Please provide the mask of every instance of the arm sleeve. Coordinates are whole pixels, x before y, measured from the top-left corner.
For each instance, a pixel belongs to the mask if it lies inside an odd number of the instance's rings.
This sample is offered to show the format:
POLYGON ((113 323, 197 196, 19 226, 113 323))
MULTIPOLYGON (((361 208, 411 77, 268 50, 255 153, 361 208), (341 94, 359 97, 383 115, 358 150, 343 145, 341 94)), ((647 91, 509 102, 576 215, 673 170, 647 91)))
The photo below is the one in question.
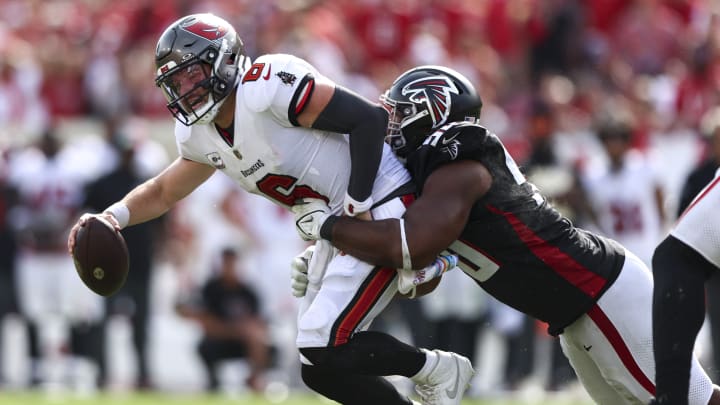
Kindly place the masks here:
POLYGON ((349 196, 358 201, 365 201, 371 194, 372 188, 382 155, 383 143, 387 125, 388 114, 383 108, 340 86, 337 86, 332 98, 313 124, 313 128, 326 131, 349 134, 351 165, 351 172, 348 190, 349 196))

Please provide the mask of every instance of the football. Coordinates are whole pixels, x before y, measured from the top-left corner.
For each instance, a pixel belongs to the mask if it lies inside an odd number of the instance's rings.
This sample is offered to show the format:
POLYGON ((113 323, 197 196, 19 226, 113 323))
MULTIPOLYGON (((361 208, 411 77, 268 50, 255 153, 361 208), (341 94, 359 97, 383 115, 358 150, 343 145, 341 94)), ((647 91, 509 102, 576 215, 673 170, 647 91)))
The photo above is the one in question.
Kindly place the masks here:
POLYGON ((92 216, 78 229, 73 250, 73 257, 77 273, 86 286, 96 293, 103 296, 109 296, 116 292, 125 282, 129 269, 129 255, 125 241, 120 232, 115 230, 112 224, 102 217, 92 216))

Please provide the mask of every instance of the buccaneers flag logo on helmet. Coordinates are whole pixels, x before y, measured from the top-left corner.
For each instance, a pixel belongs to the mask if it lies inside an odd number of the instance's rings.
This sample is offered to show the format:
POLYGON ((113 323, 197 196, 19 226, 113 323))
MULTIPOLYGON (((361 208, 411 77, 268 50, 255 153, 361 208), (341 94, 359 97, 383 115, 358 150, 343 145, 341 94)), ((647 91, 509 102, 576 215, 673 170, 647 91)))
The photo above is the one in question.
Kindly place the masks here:
POLYGON ((212 41, 222 37, 229 31, 229 28, 224 21, 219 19, 207 18, 203 20, 195 18, 192 19, 183 23, 182 28, 197 35, 212 41))
POLYGON ((416 103, 425 103, 429 114, 433 122, 433 128, 445 122, 449 115, 451 110, 451 93, 459 94, 457 87, 450 79, 444 76, 433 76, 416 80, 407 84, 402 90, 403 95, 409 95, 409 101, 416 103))

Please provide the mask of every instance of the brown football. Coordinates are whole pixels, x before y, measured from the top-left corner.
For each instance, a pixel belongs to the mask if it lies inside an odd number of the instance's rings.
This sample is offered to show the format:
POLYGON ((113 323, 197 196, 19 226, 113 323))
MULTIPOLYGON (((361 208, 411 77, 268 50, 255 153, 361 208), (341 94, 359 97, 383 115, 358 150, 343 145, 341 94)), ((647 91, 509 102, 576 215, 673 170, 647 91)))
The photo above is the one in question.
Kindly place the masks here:
POLYGON ((116 292, 125 282, 129 269, 129 255, 124 238, 107 220, 101 217, 89 217, 77 232, 73 252, 73 258, 77 272, 84 284, 94 292, 103 296, 109 296, 116 292))

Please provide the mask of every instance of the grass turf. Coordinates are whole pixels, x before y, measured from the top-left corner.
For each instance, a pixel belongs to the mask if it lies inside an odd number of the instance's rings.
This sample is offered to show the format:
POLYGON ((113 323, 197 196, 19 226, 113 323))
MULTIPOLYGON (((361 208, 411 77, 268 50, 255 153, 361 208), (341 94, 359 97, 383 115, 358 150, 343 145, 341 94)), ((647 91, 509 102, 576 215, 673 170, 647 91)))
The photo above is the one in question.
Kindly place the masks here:
MULTIPOLYGON (((89 395, 79 395, 71 393, 23 392, 6 392, 0 391, 0 404, 7 405, 161 405, 165 404, 172 405, 310 405, 331 405, 336 403, 311 394, 294 394, 284 400, 271 401, 259 396, 244 395, 238 396, 183 394, 145 393, 120 393, 89 395)), ((591 403, 585 402, 578 403, 577 399, 556 399, 522 401, 518 400, 490 400, 470 399, 463 401, 463 405, 522 405, 526 404, 539 405, 587 405, 591 403)))

